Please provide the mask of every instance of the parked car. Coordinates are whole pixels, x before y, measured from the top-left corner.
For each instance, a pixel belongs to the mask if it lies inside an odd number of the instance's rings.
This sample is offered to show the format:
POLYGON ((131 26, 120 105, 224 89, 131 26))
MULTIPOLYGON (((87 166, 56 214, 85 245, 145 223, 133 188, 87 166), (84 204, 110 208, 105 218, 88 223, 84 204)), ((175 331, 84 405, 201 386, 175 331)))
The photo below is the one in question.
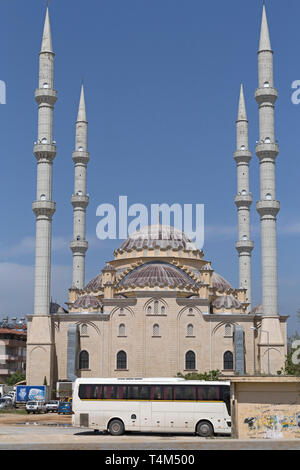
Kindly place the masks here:
POLYGON ((72 414, 72 403, 71 401, 63 402, 61 401, 59 404, 58 410, 58 414, 72 414))
POLYGON ((51 400, 46 404, 46 408, 47 412, 57 412, 59 407, 59 401, 55 400, 51 400))
POLYGON ((45 402, 35 401, 28 401, 26 404, 26 410, 28 414, 31 413, 47 413, 46 405, 45 402))
POLYGON ((1 398, 0 399, 0 410, 13 408, 13 402, 11 398, 6 396, 1 398))

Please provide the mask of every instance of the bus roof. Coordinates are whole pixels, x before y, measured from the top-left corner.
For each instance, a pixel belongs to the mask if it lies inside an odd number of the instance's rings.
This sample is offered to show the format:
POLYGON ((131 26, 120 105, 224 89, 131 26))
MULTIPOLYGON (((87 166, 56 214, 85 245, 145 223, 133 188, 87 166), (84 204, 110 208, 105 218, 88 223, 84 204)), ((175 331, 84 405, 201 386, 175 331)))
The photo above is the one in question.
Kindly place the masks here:
POLYGON ((181 385, 185 384, 194 385, 225 385, 230 386, 230 381, 206 381, 190 380, 186 380, 183 378, 170 378, 166 377, 164 378, 78 378, 75 380, 75 384, 123 384, 176 384, 181 385))

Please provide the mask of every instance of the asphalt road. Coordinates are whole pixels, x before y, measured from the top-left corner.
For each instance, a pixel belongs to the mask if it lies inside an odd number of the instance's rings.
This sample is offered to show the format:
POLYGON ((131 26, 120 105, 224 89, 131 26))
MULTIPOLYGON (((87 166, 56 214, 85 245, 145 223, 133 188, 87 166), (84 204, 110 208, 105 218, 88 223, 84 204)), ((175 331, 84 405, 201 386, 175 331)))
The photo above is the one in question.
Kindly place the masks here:
POLYGON ((300 441, 274 440, 235 440, 228 438, 220 438, 206 439, 191 435, 138 434, 132 433, 116 437, 84 431, 79 428, 73 428, 65 424, 43 424, 31 422, 27 424, 10 425, 0 424, 0 450, 114 450, 233 450, 300 450, 300 441))

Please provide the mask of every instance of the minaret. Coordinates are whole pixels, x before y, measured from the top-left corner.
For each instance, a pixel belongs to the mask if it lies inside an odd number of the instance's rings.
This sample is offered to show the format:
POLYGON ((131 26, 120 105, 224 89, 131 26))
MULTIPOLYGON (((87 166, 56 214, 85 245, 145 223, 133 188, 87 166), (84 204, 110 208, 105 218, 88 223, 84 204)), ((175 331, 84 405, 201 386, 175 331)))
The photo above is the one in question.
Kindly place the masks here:
POLYGON ((239 287, 247 290, 246 299, 249 304, 248 311, 251 311, 251 255, 254 245, 250 238, 250 209, 252 202, 252 195, 249 190, 249 163, 251 159, 251 154, 248 143, 248 123, 245 104, 243 86, 241 85, 238 111, 238 115, 236 123, 237 139, 237 149, 234 156, 237 166, 237 195, 234 200, 238 210, 238 227, 239 239, 236 246, 239 256, 239 287))
POLYGON ((47 9, 40 55, 39 72, 39 87, 35 92, 35 98, 38 104, 38 139, 34 146, 34 152, 37 162, 37 193, 36 200, 33 204, 33 208, 36 218, 36 248, 35 281, 34 315, 49 315, 50 309, 50 287, 51 265, 51 251, 52 217, 55 212, 55 204, 52 200, 52 169, 53 161, 56 155, 56 146, 53 140, 53 119, 54 105, 57 99, 57 93, 54 89, 54 54, 52 44, 48 6, 47 9))
POLYGON ((280 204, 276 199, 275 166, 275 161, 279 151, 278 145, 275 139, 274 122, 274 105, 279 95, 274 87, 273 70, 273 53, 271 46, 270 38, 265 5, 263 5, 263 9, 260 40, 258 55, 258 88, 254 94, 259 107, 259 117, 260 137, 255 150, 260 162, 260 200, 257 204, 257 210, 260 216, 261 226, 262 285, 262 293, 263 315, 260 340, 260 354, 263 371, 267 372, 267 355, 271 363, 270 368, 276 371, 283 365, 283 356, 277 353, 281 348, 273 349, 267 354, 268 346, 279 346, 283 344, 278 312, 278 291, 276 218, 280 208, 280 204), (272 356, 270 360, 270 352, 272 356))
POLYGON ((55 212, 56 206, 52 199, 52 169, 53 161, 56 155, 56 147, 53 137, 53 121, 54 105, 57 99, 57 93, 54 89, 54 54, 52 46, 49 11, 47 6, 41 49, 39 57, 39 85, 35 93, 35 98, 38 105, 38 136, 37 141, 34 145, 34 152, 37 162, 37 189, 36 200, 32 205, 36 218, 36 250, 34 296, 34 313, 28 333, 27 348, 27 384, 42 384, 46 376, 48 385, 52 386, 53 376, 53 338, 52 323, 50 313, 50 294, 51 258, 52 218, 55 212))
POLYGON ((90 157, 88 151, 88 124, 86 116, 86 111, 83 84, 82 86, 76 127, 75 150, 72 157, 75 165, 74 188, 74 194, 71 200, 73 207, 74 214, 73 227, 73 239, 70 246, 73 253, 73 278, 72 289, 83 289, 85 282, 85 257, 88 246, 86 239, 86 211, 89 201, 87 194, 87 167, 90 157))

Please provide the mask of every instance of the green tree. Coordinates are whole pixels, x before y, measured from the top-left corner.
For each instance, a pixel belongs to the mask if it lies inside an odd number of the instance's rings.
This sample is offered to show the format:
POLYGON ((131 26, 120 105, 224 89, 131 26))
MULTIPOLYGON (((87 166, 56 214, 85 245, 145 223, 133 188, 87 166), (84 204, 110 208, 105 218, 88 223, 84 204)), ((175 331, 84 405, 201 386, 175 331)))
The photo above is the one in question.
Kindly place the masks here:
POLYGON ((25 380, 25 375, 20 372, 17 371, 17 372, 13 374, 9 377, 6 380, 6 384, 12 386, 21 381, 25 380))
POLYGON ((194 372, 183 375, 182 373, 178 373, 177 376, 178 377, 184 378, 186 380, 196 380, 213 381, 218 381, 221 373, 219 370, 213 370, 208 372, 202 373, 196 373, 194 372))

